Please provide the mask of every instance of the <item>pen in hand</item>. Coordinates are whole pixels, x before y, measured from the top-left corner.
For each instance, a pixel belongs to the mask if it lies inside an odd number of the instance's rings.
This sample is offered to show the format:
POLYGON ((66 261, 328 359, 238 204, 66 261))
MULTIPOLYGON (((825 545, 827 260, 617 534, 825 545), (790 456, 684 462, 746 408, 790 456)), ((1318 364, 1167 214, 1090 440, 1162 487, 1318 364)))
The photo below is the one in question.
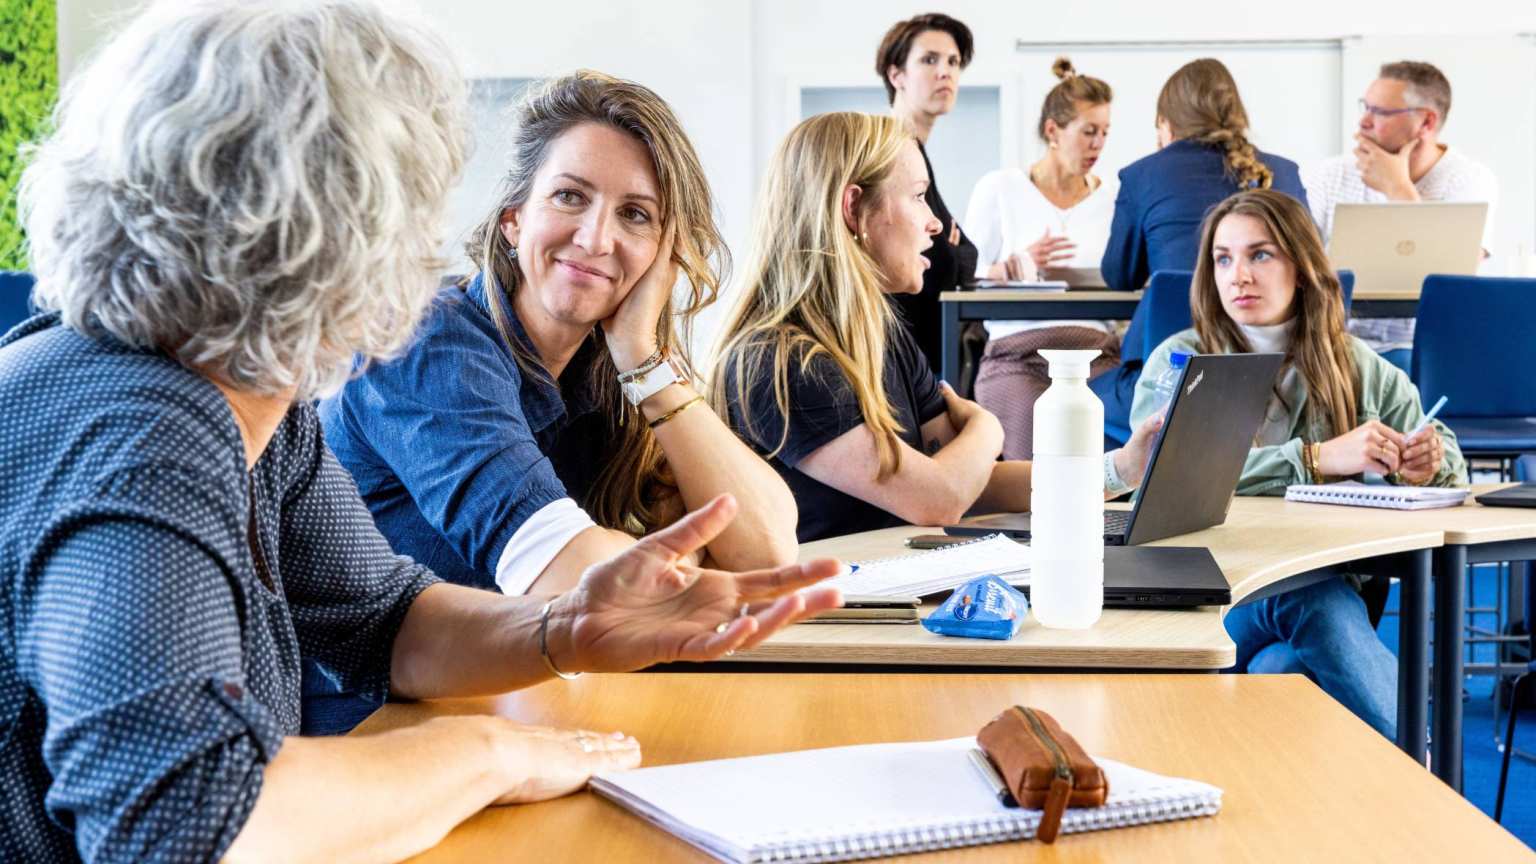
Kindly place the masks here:
POLYGON ((1422 420, 1417 424, 1405 435, 1405 439, 1411 440, 1433 420, 1449 399, 1445 396, 1441 396, 1426 414, 1422 420))

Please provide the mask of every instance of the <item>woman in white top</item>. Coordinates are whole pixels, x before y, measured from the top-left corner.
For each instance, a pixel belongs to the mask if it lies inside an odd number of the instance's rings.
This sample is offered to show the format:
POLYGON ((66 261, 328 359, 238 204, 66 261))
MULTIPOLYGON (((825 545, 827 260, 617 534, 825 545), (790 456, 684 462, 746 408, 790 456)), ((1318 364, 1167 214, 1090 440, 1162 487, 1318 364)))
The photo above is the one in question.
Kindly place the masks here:
MULTIPOLYGON (((1037 129, 1048 151, 1025 172, 1014 169, 994 171, 984 176, 974 189, 964 225, 979 249, 977 277, 1032 281, 1051 278, 1056 267, 1097 267, 1107 244, 1116 195, 1115 183, 1091 173, 1108 137, 1112 89, 1101 79, 1077 75, 1069 59, 1059 57, 1052 67, 1060 82, 1046 95, 1037 129)), ((987 321, 988 341, 975 386, 977 401, 1001 419, 1005 430, 1004 457, 1024 460, 1032 457, 1032 406, 1049 384, 1045 361, 1037 354, 1041 348, 1098 348, 1103 352, 1091 368, 1094 375, 1118 365, 1119 348, 1111 323, 1099 321, 987 321)))

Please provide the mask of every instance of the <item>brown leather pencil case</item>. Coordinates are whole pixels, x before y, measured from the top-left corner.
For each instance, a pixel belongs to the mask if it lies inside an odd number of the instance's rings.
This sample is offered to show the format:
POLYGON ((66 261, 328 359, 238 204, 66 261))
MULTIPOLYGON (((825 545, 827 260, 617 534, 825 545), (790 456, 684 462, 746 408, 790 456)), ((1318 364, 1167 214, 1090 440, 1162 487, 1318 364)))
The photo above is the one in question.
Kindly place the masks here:
POLYGON ((978 733, 977 741, 1020 807, 1044 810, 1036 838, 1045 843, 1054 843, 1066 807, 1098 807, 1105 803, 1108 793, 1107 777, 1076 740, 1064 731, 1056 720, 1044 711, 1021 706, 1013 706, 996 716, 978 733))

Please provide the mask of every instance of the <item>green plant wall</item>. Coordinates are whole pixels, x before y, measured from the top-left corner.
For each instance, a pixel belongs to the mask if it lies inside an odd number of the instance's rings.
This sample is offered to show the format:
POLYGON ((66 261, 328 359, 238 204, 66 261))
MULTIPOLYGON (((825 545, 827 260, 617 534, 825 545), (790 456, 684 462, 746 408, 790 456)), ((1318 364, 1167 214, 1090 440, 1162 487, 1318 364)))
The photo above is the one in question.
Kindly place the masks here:
POLYGON ((16 191, 24 165, 19 150, 20 145, 36 138, 44 126, 56 100, 58 76, 55 0, 0 0, 0 269, 26 269, 23 233, 17 219, 16 191))

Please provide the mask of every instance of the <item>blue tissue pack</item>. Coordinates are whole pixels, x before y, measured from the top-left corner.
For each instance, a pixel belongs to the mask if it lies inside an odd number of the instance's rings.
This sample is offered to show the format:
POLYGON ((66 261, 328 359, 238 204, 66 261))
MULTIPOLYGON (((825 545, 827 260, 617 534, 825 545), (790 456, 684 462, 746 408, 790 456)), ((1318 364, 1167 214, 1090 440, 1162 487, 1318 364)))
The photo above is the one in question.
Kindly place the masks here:
POLYGON ((995 575, 988 574, 969 581, 955 590, 939 607, 922 621, 924 628, 939 635, 1006 640, 1012 638, 1019 630, 1030 606, 1025 595, 995 575))

